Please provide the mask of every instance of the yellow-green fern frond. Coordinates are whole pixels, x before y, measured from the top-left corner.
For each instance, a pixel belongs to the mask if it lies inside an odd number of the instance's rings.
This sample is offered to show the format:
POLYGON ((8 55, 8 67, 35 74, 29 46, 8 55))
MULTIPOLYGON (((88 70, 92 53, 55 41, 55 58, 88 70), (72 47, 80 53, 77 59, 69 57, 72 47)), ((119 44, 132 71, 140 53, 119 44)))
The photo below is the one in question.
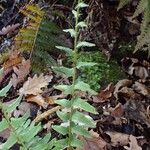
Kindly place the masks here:
POLYGON ((19 11, 22 13, 27 17, 29 18, 29 22, 26 26, 21 29, 15 39, 14 49, 23 52, 29 52, 32 60, 32 69, 37 72, 41 72, 45 71, 49 67, 56 64, 54 60, 50 55, 49 53, 53 51, 54 51, 56 45, 62 45, 61 40, 58 39, 58 37, 61 33, 62 32, 58 26, 54 23, 48 20, 45 15, 44 11, 42 11, 38 5, 27 5, 24 10, 19 11))
POLYGON ((26 16, 29 20, 29 24, 25 27, 21 28, 18 34, 15 39, 14 49, 16 50, 23 51, 33 51, 37 37, 40 25, 42 20, 44 16, 44 12, 36 5, 28 5, 23 9, 19 11, 26 16))
POLYGON ((119 4, 118 9, 119 10, 129 3, 131 0, 120 0, 119 4))

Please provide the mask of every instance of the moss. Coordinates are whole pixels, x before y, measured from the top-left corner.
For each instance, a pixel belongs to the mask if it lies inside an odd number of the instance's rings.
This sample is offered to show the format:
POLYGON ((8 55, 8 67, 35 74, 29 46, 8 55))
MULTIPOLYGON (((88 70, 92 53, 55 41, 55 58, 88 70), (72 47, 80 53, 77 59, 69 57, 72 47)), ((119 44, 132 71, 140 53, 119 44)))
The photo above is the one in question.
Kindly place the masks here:
POLYGON ((87 62, 96 62, 97 64, 96 66, 90 67, 82 68, 80 74, 80 78, 90 85, 93 89, 97 91, 99 90, 101 86, 105 85, 111 82, 115 83, 119 80, 125 77, 125 75, 122 71, 120 67, 117 63, 117 62, 113 60, 108 62, 106 57, 100 52, 95 52, 91 51, 93 52, 81 52, 78 57, 79 62, 80 61, 87 62))

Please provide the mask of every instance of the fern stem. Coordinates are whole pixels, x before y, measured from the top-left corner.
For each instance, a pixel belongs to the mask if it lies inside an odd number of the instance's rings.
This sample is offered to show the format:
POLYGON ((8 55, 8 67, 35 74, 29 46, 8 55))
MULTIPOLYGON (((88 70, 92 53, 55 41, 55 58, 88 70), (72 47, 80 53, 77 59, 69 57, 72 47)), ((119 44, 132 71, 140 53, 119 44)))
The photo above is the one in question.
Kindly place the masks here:
POLYGON ((35 46, 38 34, 41 23, 44 16, 44 14, 41 19, 40 17, 40 20, 38 24, 38 28, 36 30, 35 37, 33 42, 32 49, 30 55, 30 60, 32 57, 33 51, 35 46))
POLYGON ((24 142, 22 141, 21 137, 18 137, 20 136, 16 133, 16 129, 14 129, 14 128, 11 124, 11 123, 7 114, 3 108, 3 104, 4 103, 0 102, 0 106, 3 113, 4 117, 9 125, 9 126, 12 130, 13 134, 15 134, 15 136, 17 139, 17 140, 19 143, 20 144, 23 146, 24 150, 29 150, 26 146, 24 142))
MULTIPOLYGON (((73 49, 75 53, 74 52, 73 63, 73 71, 74 73, 72 79, 72 85, 73 91, 71 95, 72 95, 72 100, 71 98, 72 105, 74 102, 76 97, 75 92, 75 84, 77 76, 77 67, 76 69, 77 61, 77 57, 78 51, 77 44, 78 40, 79 30, 77 26, 77 25, 79 21, 79 17, 80 9, 78 6, 77 11, 77 17, 75 19, 75 32, 74 43, 74 47, 73 49)), ((71 145, 72 137, 73 139, 72 126, 72 117, 75 111, 76 111, 71 104, 71 110, 69 120, 69 124, 70 122, 69 127, 69 132, 68 136, 69 140, 68 147, 69 145, 68 150, 74 150, 74 149, 71 145)), ((81 1, 82 0, 78 0, 78 5, 81 1)))

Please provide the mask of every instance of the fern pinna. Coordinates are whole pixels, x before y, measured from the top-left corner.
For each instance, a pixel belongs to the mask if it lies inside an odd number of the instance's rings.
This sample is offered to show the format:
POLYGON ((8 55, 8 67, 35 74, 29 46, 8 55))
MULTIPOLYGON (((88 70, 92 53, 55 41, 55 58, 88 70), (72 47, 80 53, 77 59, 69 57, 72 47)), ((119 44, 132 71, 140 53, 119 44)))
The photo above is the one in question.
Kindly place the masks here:
POLYGON ((54 23, 50 21, 46 18, 45 13, 38 5, 30 4, 28 4, 25 8, 21 9, 20 12, 30 19, 28 21, 29 23, 19 31, 18 35, 16 36, 14 45, 13 49, 17 50, 21 52, 25 52, 26 51, 30 53, 30 56, 32 60, 32 65, 33 71, 38 72, 42 72, 47 70, 51 65, 55 65, 55 61, 54 60, 50 55, 49 53, 53 51, 56 45, 60 44, 60 40, 58 40, 58 34, 62 33, 61 32, 60 28, 54 23))
MULTIPOLYGON (((143 13, 143 19, 141 25, 141 33, 138 38, 138 41, 135 48, 134 52, 135 52, 141 49, 146 46, 146 50, 148 50, 148 58, 150 55, 150 24, 149 26, 150 22, 150 1, 148 0, 140 0, 136 10, 134 13, 133 18, 137 17, 139 14, 143 13)), ((120 0, 120 5, 119 3, 118 9, 120 9, 129 2, 133 1, 131 0, 120 0)))
POLYGON ((66 96, 66 97, 70 97, 70 99, 59 99, 55 102, 62 106, 62 110, 57 112, 58 117, 63 121, 60 125, 54 125, 53 128, 55 130, 66 138, 56 141, 54 150, 62 150, 64 149, 73 150, 76 148, 82 148, 83 144, 79 139, 79 135, 82 136, 89 138, 91 137, 90 132, 89 134, 88 128, 95 128, 96 124, 88 114, 88 113, 92 113, 97 114, 97 113, 94 107, 88 103, 86 99, 84 99, 79 96, 79 92, 87 92, 92 95, 96 94, 96 92, 90 88, 90 86, 82 81, 77 77, 77 70, 83 67, 86 67, 95 65, 95 63, 89 62, 82 62, 78 60, 78 50, 82 47, 90 47, 94 46, 94 44, 84 41, 80 41, 79 38, 79 33, 81 29, 87 27, 86 23, 82 21, 78 20, 80 19, 80 10, 89 5, 85 4, 82 0, 78 0, 78 4, 72 12, 74 16, 75 20, 75 27, 72 29, 65 29, 64 32, 68 32, 74 40, 74 45, 73 49, 65 47, 59 46, 56 47, 61 50, 66 52, 72 59, 73 64, 72 68, 67 68, 62 66, 58 67, 53 67, 54 71, 58 73, 64 74, 68 77, 72 78, 72 80, 71 85, 59 85, 55 86, 55 88, 61 91, 63 91, 66 96))
POLYGON ((7 128, 8 130, 9 128, 10 134, 8 138, 4 143, 0 143, 0 149, 5 150, 9 150, 15 144, 21 145, 20 146, 20 150, 48 150, 52 149, 55 139, 54 139, 50 141, 51 136, 52 135, 48 134, 42 138, 36 135, 42 130, 42 126, 39 124, 36 125, 34 122, 29 119, 30 115, 30 112, 26 112, 22 117, 11 117, 12 112, 13 112, 20 103, 22 98, 22 96, 20 96, 10 104, 9 105, 4 103, 2 103, 2 98, 5 97, 6 97, 7 93, 11 87, 12 86, 11 81, 8 85, 1 90, 0 91, 1 102, 0 103, 0 108, 2 112, 3 116, 1 121, 0 122, 0 132, 2 132, 6 130, 7 128))

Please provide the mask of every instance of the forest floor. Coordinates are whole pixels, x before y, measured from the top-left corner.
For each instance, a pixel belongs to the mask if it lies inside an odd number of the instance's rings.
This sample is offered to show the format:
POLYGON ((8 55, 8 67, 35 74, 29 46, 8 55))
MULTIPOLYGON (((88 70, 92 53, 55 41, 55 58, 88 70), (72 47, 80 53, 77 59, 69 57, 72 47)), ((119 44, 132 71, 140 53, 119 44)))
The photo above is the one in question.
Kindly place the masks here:
MULTIPOLYGON (((89 8, 83 13, 85 14, 84 18, 89 24, 89 28, 81 33, 81 38, 94 42, 97 47, 92 50, 87 50, 83 49, 81 59, 89 59, 89 55, 91 55, 91 60, 96 60, 99 64, 99 68, 91 68, 91 74, 89 74, 89 70, 83 70, 84 78, 87 81, 91 80, 89 84, 99 93, 95 96, 90 96, 85 93, 81 93, 82 97, 88 99, 89 103, 95 107, 99 114, 97 115, 89 114, 97 123, 96 128, 90 131, 94 138, 90 139, 81 138, 84 143, 84 150, 150 150, 150 62, 147 56, 147 53, 140 51, 134 54, 133 53, 136 42, 137 36, 140 32, 140 18, 136 19, 132 22, 131 17, 134 11, 131 9, 136 7, 136 1, 132 4, 118 11, 117 12, 118 0, 100 0, 102 1, 91 0, 89 3, 89 8), (112 65, 112 63, 117 63, 114 66, 106 68, 102 65, 112 65), (101 72, 101 65, 104 69, 101 72), (91 54, 95 53, 96 57, 91 54), (100 7, 102 3, 104 7, 100 7), (103 58, 103 61, 98 61, 103 58), (115 70, 116 67, 120 69, 115 70)), ((4 103, 11 103, 11 100, 17 97, 18 92, 27 81, 30 82, 33 77, 35 79, 34 83, 38 85, 46 75, 50 77, 51 81, 47 87, 43 90, 41 95, 34 96, 34 94, 24 97, 20 105, 13 114, 15 116, 22 116, 29 108, 31 112, 31 117, 36 123, 41 121, 44 128, 43 133, 51 131, 52 137, 58 137, 57 133, 51 129, 51 125, 60 121, 55 112, 60 108, 53 102, 58 98, 64 98, 64 95, 53 88, 53 86, 59 83, 70 83, 69 78, 56 75, 50 68, 45 72, 38 73, 38 75, 33 71, 31 63, 25 54, 17 54, 14 50, 12 53, 11 49, 13 46, 15 37, 23 26, 26 26, 27 18, 20 14, 18 11, 27 4, 27 0, 20 0, 19 2, 10 0, 2 0, 0 4, 0 64, 4 69, 4 73, 0 78, 0 89, 7 85, 10 80, 12 81, 14 86, 3 100, 4 103)), ((70 18, 73 2, 46 1, 37 2, 41 7, 48 8, 49 19, 50 19, 62 29, 67 27, 68 23, 72 21, 70 18)), ((63 53, 53 52, 51 54, 56 62, 60 64, 64 62, 66 63, 66 57, 63 53)), ((70 47, 72 44, 72 40, 66 33, 61 37, 70 47)), ((0 142, 8 138, 8 131, 0 133, 0 142)), ((19 149, 17 144, 11 149, 19 149)))

